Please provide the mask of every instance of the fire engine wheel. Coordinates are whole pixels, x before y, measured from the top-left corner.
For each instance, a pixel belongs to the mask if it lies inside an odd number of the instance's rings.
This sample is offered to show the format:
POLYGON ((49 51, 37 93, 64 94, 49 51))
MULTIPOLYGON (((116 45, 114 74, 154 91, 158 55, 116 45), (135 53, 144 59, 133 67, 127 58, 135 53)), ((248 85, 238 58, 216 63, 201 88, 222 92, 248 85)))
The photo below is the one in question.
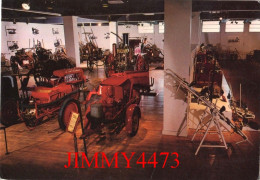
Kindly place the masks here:
POLYGON ((16 101, 13 99, 9 99, 11 100, 8 100, 2 104, 1 113, 1 123, 6 126, 9 126, 15 123, 16 121, 17 123, 18 118, 17 105, 16 101))
POLYGON ((134 110, 134 112, 132 116, 132 130, 130 134, 129 132, 129 136, 132 137, 136 135, 138 131, 139 127, 139 120, 140 116, 137 110, 134 110))
POLYGON ((79 113, 79 109, 77 100, 73 99, 68 99, 64 101, 60 109, 58 116, 59 125, 61 129, 65 131, 69 123, 71 116, 72 112, 79 113))

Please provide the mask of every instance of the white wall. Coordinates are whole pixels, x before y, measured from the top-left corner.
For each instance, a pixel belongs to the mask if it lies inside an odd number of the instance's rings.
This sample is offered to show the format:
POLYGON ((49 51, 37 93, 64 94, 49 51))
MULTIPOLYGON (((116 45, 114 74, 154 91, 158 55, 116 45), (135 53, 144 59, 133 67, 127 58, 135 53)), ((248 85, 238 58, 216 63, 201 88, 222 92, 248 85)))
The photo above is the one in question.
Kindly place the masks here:
POLYGON ((109 39, 105 39, 105 34, 109 32, 109 26, 87 26, 81 27, 83 26, 79 27, 78 26, 79 36, 79 41, 85 42, 84 30, 85 28, 85 32, 92 32, 93 30, 94 35, 97 37, 96 41, 98 45, 99 48, 105 49, 109 49, 110 47, 109 43, 110 41, 109 39), (92 31, 91 30, 92 28, 92 31))
MULTIPOLYGON (((44 47, 47 49, 51 49, 53 53, 55 50, 54 43, 56 38, 61 39, 63 45, 65 44, 64 29, 63 25, 46 24, 42 24, 30 23, 29 24, 16 22, 18 23, 14 24, 11 22, 1 22, 1 36, 2 34, 1 51, 3 53, 11 53, 6 55, 6 58, 9 59, 11 55, 14 55, 14 52, 9 51, 7 45, 7 41, 18 41, 19 48, 29 48, 29 38, 30 40, 30 48, 33 44, 33 38, 37 43, 37 39, 42 42, 43 39, 44 47), (6 34, 5 28, 16 28, 16 34, 12 35, 10 34, 6 34), (33 35, 32 33, 32 27, 39 29, 39 35, 33 35), (59 28, 59 34, 55 35, 52 34, 52 28, 59 28)), ((164 38, 164 34, 159 32, 159 26, 154 24, 154 33, 142 34, 144 33, 138 33, 138 25, 130 25, 130 28, 126 28, 126 26, 120 25, 118 28, 119 35, 121 38, 123 33, 129 33, 129 37, 147 37, 148 42, 155 44, 161 49, 163 50, 164 42, 163 43, 164 38)), ((110 40, 105 38, 105 34, 109 32, 109 26, 85 26, 85 32, 91 32, 91 28, 97 38, 96 40, 99 47, 103 49, 109 49, 110 45, 109 44, 110 40)), ((78 33, 80 40, 84 41, 85 38, 83 33, 84 31, 83 27, 78 27, 78 33)), ((114 36, 112 33, 110 36, 114 36)))
POLYGON ((42 44, 42 40, 43 42, 44 48, 49 49, 51 49, 53 53, 55 50, 54 43, 56 39, 61 39, 63 45, 65 44, 64 35, 64 30, 63 25, 44 24, 40 24, 30 23, 29 24, 23 23, 18 23, 14 24, 11 22, 1 22, 1 53, 8 53, 5 58, 9 59, 11 55, 14 55, 14 52, 9 51, 7 45, 7 41, 18 41, 19 50, 21 48, 29 48, 29 38, 30 40, 30 47, 34 46, 33 45, 33 38, 35 41, 36 44, 38 39, 42 44), (5 28, 16 28, 16 34, 12 35, 13 34, 8 34, 8 32, 6 36, 6 32, 5 28), (36 35, 32 34, 32 27, 39 29, 39 34, 36 35), (59 34, 55 34, 55 36, 52 32, 52 28, 58 28, 59 30, 59 34))
POLYGON ((242 59, 245 59, 247 53, 254 50, 259 49, 260 49, 260 32, 249 32, 249 25, 248 23, 244 24, 244 32, 240 32, 235 33, 231 32, 225 32, 225 25, 223 22, 221 25, 221 32, 219 33, 201 33, 201 42, 203 43, 216 45, 220 45, 220 47, 224 50, 233 50, 237 49, 242 59), (233 42, 231 43, 227 41, 230 39, 234 39, 237 37, 239 38, 239 42, 233 42))
MULTIPOLYGON (((129 33, 129 37, 147 37, 148 42, 152 43, 153 44, 155 43, 157 46, 158 47, 163 50, 163 46, 164 42, 163 43, 164 38, 164 34, 163 33, 159 33, 159 26, 157 25, 154 26, 154 33, 142 34, 144 33, 138 33, 138 26, 136 25, 130 25, 130 28, 126 28, 126 26, 121 25, 119 26, 118 27, 118 33, 121 38, 122 36, 122 34, 125 33, 129 33)), ((78 27, 79 31, 79 33, 81 36, 80 40, 84 41, 84 34, 82 34, 84 31, 85 28, 85 32, 91 32, 91 28, 93 30, 94 34, 97 38, 96 40, 98 44, 99 47, 103 49, 109 49, 110 47, 109 43, 110 41, 109 39, 105 39, 105 34, 108 33, 109 33, 109 26, 95 26, 89 27, 91 26, 85 26, 83 30, 83 27, 78 27)), ((112 34, 110 34, 110 36, 115 36, 112 34)))

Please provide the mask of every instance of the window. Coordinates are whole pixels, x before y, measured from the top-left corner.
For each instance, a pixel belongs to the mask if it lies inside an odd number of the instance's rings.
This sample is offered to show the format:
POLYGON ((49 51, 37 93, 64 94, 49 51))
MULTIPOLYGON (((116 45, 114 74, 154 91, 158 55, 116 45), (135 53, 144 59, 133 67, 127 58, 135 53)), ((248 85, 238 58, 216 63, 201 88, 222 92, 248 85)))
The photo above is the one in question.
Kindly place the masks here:
POLYGON ((252 23, 249 25, 249 32, 260 32, 260 20, 255 20, 250 22, 252 23))
POLYGON ((148 23, 139 23, 138 30, 139 33, 154 33, 154 24, 148 23))
POLYGON ((202 28, 202 32, 220 32, 220 26, 219 21, 203 21, 202 28))
POLYGON ((159 33, 164 33, 164 22, 159 22, 159 33))
POLYGON ((244 30, 244 22, 242 21, 229 21, 227 22, 226 23, 226 27, 225 31, 228 32, 243 32, 244 30))

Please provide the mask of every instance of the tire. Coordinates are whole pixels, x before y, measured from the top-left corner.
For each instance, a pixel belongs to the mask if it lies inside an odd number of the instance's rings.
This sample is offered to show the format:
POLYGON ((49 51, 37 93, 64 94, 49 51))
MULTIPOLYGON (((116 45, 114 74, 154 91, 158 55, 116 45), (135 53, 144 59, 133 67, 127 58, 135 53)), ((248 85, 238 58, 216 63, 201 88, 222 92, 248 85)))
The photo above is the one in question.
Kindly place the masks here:
POLYGON ((6 126, 8 126, 12 125, 16 123, 18 119, 17 104, 15 100, 14 99, 10 99, 3 102, 1 109, 1 123, 6 126))
POLYGON ((58 116, 58 120, 60 128, 65 131, 66 131, 68 125, 70 120, 71 114, 72 112, 79 113, 78 101, 74 99, 70 98, 66 100, 65 100, 62 105, 59 112, 58 116))
POLYGON ((132 117, 132 129, 131 133, 127 134, 131 137, 133 137, 137 134, 139 127, 139 123, 140 115, 137 109, 135 109, 133 114, 132 117))
POLYGON ((135 95, 136 100, 135 103, 139 105, 141 100, 140 91, 138 88, 134 88, 133 91, 133 98, 135 95))

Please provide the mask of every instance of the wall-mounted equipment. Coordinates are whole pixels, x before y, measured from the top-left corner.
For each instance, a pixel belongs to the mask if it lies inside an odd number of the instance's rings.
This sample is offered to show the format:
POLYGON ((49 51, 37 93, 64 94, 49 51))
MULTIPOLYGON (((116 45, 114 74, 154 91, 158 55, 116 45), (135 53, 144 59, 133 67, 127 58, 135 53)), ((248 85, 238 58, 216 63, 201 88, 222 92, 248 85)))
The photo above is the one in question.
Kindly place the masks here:
POLYGON ((59 29, 57 28, 52 28, 52 31, 53 35, 58 34, 59 34, 59 29))
POLYGON ((32 34, 36 35, 39 34, 39 30, 36 28, 32 27, 32 34))
POLYGON ((240 41, 239 37, 229 37, 228 42, 229 43, 238 43, 240 41))
POLYGON ((18 43, 18 41, 7 41, 7 46, 9 50, 13 51, 19 48, 18 43))
POLYGON ((7 27, 5 26, 6 33, 6 37, 8 34, 16 34, 16 28, 12 27, 7 27))

